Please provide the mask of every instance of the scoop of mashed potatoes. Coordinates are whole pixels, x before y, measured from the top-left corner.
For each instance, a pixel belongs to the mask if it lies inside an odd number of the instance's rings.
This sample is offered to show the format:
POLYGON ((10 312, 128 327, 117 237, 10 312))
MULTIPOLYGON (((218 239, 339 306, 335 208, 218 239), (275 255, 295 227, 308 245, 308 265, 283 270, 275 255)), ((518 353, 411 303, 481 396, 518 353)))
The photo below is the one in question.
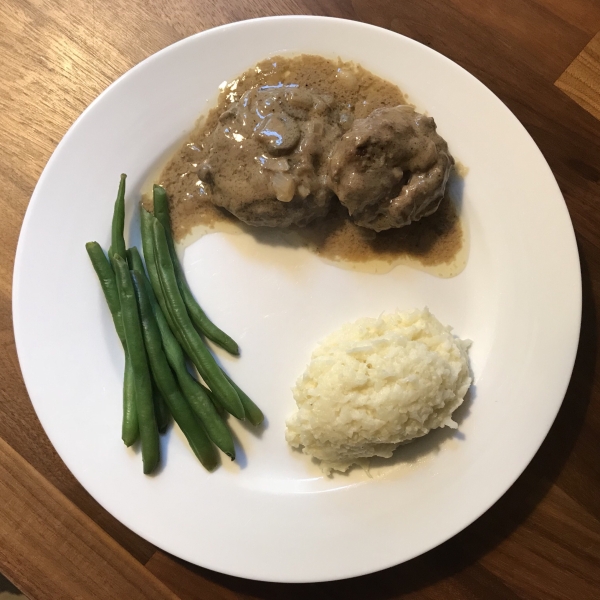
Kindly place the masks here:
POLYGON ((326 474, 332 470, 345 471, 355 464, 365 466, 367 459, 375 456, 389 458, 399 445, 424 435, 433 429, 446 426, 457 428, 451 414, 460 406, 471 383, 467 352, 471 342, 454 337, 451 328, 443 325, 426 309, 383 315, 378 318, 363 318, 353 323, 346 324, 323 340, 313 353, 307 369, 297 382, 293 392, 298 410, 287 420, 286 439, 290 445, 321 461, 320 466, 326 474))

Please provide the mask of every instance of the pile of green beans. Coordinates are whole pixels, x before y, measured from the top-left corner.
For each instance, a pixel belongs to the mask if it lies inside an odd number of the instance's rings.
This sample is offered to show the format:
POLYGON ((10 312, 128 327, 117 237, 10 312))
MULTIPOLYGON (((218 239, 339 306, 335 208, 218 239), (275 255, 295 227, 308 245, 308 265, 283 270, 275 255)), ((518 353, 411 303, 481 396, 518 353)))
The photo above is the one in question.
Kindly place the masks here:
POLYGON ((239 355, 239 347, 233 339, 211 322, 192 294, 177 256, 171 230, 168 201, 164 187, 153 186, 154 215, 141 207, 141 231, 145 265, 136 247, 127 249, 124 237, 125 209, 125 175, 121 175, 112 221, 111 242, 107 257, 98 242, 87 242, 86 249, 98 278, 125 354, 123 396, 122 440, 128 447, 140 440, 144 474, 153 473, 160 461, 160 447, 159 434, 167 430, 172 417, 182 431, 194 453, 205 468, 211 472, 219 463, 217 447, 234 461, 235 447, 232 434, 226 422, 226 412, 257 427, 264 420, 263 413, 220 367, 205 343, 204 336, 232 354, 239 355), (188 367, 188 359, 196 368, 202 380, 193 376, 188 367))

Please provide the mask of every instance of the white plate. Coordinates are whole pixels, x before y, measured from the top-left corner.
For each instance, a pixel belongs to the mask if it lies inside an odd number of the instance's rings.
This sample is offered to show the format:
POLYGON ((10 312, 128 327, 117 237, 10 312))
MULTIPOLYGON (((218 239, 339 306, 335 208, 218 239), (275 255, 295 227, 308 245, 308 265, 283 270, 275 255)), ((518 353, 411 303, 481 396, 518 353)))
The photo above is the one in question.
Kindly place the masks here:
POLYGON ((520 123, 492 93, 466 71, 430 49, 400 35, 355 22, 314 17, 283 17, 241 22, 198 34, 152 56, 119 79, 84 112, 56 149, 38 184, 24 220, 15 263, 13 312, 18 352, 28 391, 47 434, 68 467, 95 499, 129 528, 166 551, 204 567, 247 578, 287 582, 328 580, 359 575, 401 563, 443 542, 471 523, 502 495, 528 464, 553 423, 570 377, 578 339, 581 302, 579 264, 573 231, 561 193, 543 156, 520 123), (260 439, 239 425, 235 428, 244 449, 240 462, 207 475, 176 430, 163 443, 165 466, 157 477, 144 477, 139 456, 120 442, 120 408, 123 356, 83 243, 93 239, 108 247, 112 208, 119 172, 129 173, 127 202, 130 215, 147 175, 215 97, 217 86, 265 57, 282 52, 316 53, 351 60, 400 85, 418 108, 434 116, 454 155, 469 168, 462 200, 472 243, 467 268, 457 277, 446 281, 403 266, 384 276, 350 272, 325 264, 306 251, 259 246, 253 239, 219 234, 207 236, 187 249, 184 264, 189 281, 208 313, 242 345, 243 357, 238 361, 219 354, 237 381, 265 410, 269 422, 260 439), (289 451, 284 440, 284 419, 295 408, 290 388, 304 368, 317 341, 347 320, 425 305, 460 336, 474 340, 470 356, 475 379, 471 402, 459 412, 459 432, 440 431, 400 450, 392 465, 374 467, 372 480, 359 471, 327 480, 306 456, 289 451))

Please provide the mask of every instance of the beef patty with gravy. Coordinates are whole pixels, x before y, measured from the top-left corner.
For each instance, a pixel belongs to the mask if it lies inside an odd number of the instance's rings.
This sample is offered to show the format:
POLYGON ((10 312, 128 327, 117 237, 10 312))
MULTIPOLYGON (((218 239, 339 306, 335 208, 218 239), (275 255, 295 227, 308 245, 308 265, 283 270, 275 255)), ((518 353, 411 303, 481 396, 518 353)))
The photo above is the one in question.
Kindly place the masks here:
POLYGON ((335 145, 329 159, 330 184, 341 203, 348 209, 350 216, 358 225, 378 231, 405 226, 436 211, 443 197, 447 181, 454 161, 448 151, 447 143, 437 134, 434 120, 417 112, 407 104, 394 107, 376 109, 366 118, 356 120, 351 128, 335 145))

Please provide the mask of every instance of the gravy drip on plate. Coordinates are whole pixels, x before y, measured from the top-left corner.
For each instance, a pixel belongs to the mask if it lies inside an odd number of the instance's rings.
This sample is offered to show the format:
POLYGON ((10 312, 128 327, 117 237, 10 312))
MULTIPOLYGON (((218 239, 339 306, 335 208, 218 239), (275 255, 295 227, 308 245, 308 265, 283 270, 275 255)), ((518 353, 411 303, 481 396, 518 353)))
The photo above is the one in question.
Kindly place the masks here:
POLYGON ((261 62, 232 81, 221 84, 217 104, 205 117, 200 119, 189 138, 166 165, 159 179, 169 195, 173 231, 177 241, 190 242, 204 234, 216 231, 240 231, 262 238, 274 236, 285 238, 288 243, 308 248, 324 259, 341 267, 370 272, 387 272, 398 264, 407 264, 442 277, 451 277, 461 272, 466 263, 467 245, 461 221, 454 203, 447 195, 436 213, 408 226, 377 233, 360 227, 352 222, 342 206, 336 202, 327 217, 315 221, 304 227, 292 227, 267 233, 265 229, 245 225, 210 201, 211 189, 199 178, 198 173, 210 152, 206 139, 219 123, 219 117, 247 91, 258 86, 295 85, 308 88, 314 93, 330 96, 340 109, 342 128, 349 128, 355 119, 367 117, 374 109, 407 103, 399 88, 357 65, 310 55, 275 57, 261 62))

